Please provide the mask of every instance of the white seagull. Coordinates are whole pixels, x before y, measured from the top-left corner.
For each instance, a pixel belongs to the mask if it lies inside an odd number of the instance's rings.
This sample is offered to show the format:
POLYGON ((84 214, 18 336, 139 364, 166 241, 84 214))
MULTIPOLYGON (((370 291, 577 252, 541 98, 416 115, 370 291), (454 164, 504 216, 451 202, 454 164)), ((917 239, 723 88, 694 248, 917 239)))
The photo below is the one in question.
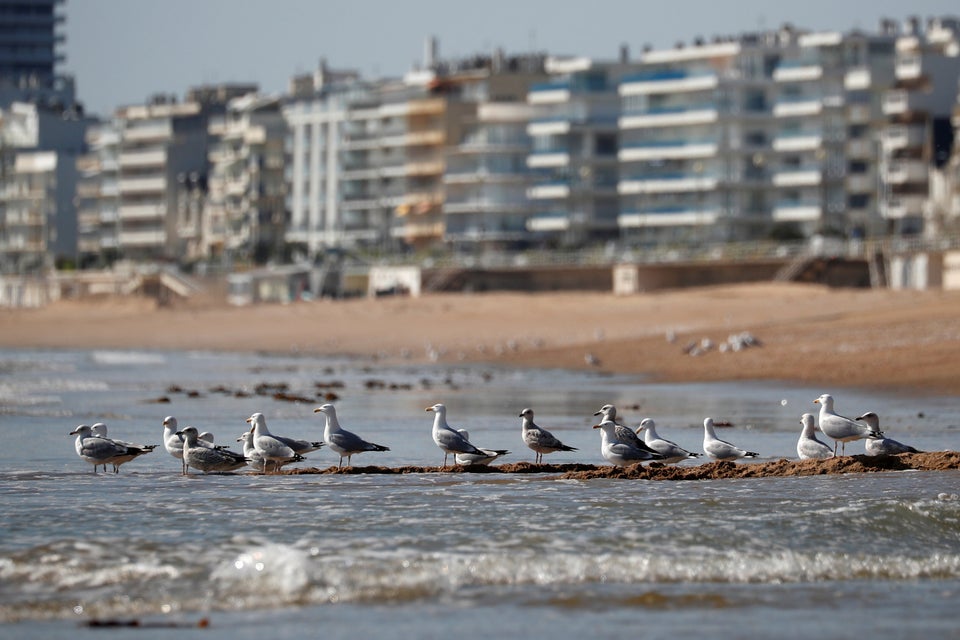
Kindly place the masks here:
POLYGON ((323 413, 325 417, 324 440, 331 450, 339 454, 338 470, 342 465, 342 460, 345 455, 348 459, 348 466, 351 466, 352 455, 368 451, 390 451, 389 447, 366 441, 354 433, 343 429, 339 423, 334 405, 327 403, 314 410, 315 413, 323 413))
POLYGON ((115 473, 119 468, 115 461, 120 460, 120 464, 134 457, 148 453, 152 450, 128 446, 107 438, 97 436, 93 434, 92 427, 88 425, 80 425, 69 434, 77 436, 75 447, 78 454, 82 459, 94 465, 95 474, 99 465, 115 464, 115 473))
MULTIPOLYGON (((484 454, 480 455, 469 453, 456 453, 455 458, 457 464, 468 466, 475 465, 489 465, 489 463, 502 456, 511 453, 505 450, 495 450, 483 448, 478 448, 484 454)), ((458 429, 457 432, 465 439, 469 442, 469 432, 465 429, 458 429)))
MULTIPOLYGON (((920 451, 913 447, 887 437, 869 438, 865 440, 865 451, 868 456, 885 456, 896 455, 904 453, 920 453, 920 451)), ((879 423, 879 416, 874 412, 867 412, 856 419, 864 422, 874 429, 875 431, 880 432, 879 423)))
POLYGON ((271 468, 275 472, 279 470, 282 465, 297 461, 302 458, 286 443, 268 430, 265 418, 262 413, 256 412, 245 420, 252 425, 250 431, 253 435, 252 443, 255 449, 260 455, 264 462, 264 472, 269 472, 271 468))
POLYGON ((647 446, 661 454, 663 457, 662 462, 666 464, 673 464, 685 459, 695 458, 700 457, 701 454, 688 451, 674 442, 663 438, 658 435, 654 420, 650 418, 645 418, 641 422, 636 431, 637 435, 642 435, 644 441, 647 446))
MULTIPOLYGON (((446 419, 446 406, 438 403, 430 407, 426 407, 425 411, 435 413, 432 435, 434 441, 445 453, 443 467, 447 467, 447 459, 449 454, 458 454, 465 453, 483 457, 487 455, 486 451, 475 446, 459 432, 448 425, 446 419)), ((508 450, 492 450, 502 455, 507 454, 508 450)))
POLYGON ((636 432, 625 425, 616 422, 617 410, 615 406, 611 404, 604 404, 599 411, 594 413, 594 416, 601 416, 601 422, 606 421, 610 421, 614 423, 615 436, 618 441, 630 444, 635 448, 648 451, 659 456, 657 459, 664 458, 656 450, 647 445, 641 437, 636 432))
POLYGON ((819 413, 819 428, 827 436, 835 441, 834 450, 834 455, 836 455, 837 444, 841 444, 841 456, 845 451, 844 443, 864 438, 881 438, 883 433, 869 425, 837 414, 834 410, 834 398, 828 394, 823 394, 813 401, 821 405, 819 413))
POLYGON ((815 433, 817 428, 814 415, 809 413, 804 413, 801 418, 800 422, 803 426, 796 448, 799 459, 803 460, 808 459, 826 459, 834 456, 830 446, 817 438, 815 433))
POLYGON ((647 448, 638 448, 631 442, 624 442, 617 439, 617 425, 611 420, 605 419, 592 428, 601 430, 601 454, 607 461, 616 466, 629 466, 646 461, 663 459, 662 455, 647 448))
MULTIPOLYGON (((114 442, 129 448, 129 452, 125 455, 119 456, 111 461, 114 473, 118 473, 121 465, 139 456, 153 451, 158 445, 147 445, 129 442, 108 437, 108 429, 105 423, 99 422, 92 425, 91 429, 94 435, 100 437, 109 439, 114 442)), ((105 464, 104 471, 107 471, 105 464)))
POLYGON ((534 411, 530 408, 525 408, 518 416, 522 418, 522 439, 527 446, 535 452, 535 464, 541 464, 543 455, 559 451, 577 451, 577 449, 564 444, 550 432, 534 423, 534 411))
POLYGON ((194 427, 188 426, 176 433, 183 437, 183 459, 187 465, 205 473, 222 473, 234 471, 247 465, 248 461, 243 454, 234 452, 226 448, 210 447, 200 443, 198 430, 194 427))
POLYGON ((703 444, 704 452, 711 457, 717 460, 734 460, 746 457, 757 457, 759 453, 747 451, 736 446, 729 442, 717 438, 715 433, 713 419, 709 417, 704 420, 704 437, 703 444))

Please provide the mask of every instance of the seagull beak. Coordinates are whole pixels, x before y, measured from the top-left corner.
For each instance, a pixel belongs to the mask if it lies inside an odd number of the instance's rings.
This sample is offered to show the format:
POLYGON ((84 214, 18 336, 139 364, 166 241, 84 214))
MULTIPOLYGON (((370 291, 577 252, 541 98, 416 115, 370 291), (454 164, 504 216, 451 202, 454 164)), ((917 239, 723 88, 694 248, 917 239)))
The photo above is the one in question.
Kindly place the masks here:
POLYGON ((599 424, 595 425, 593 425, 592 428, 595 429, 601 428, 599 424))
POLYGON ((76 430, 72 431, 67 435, 78 435, 78 431, 76 430))
POLYGON ((252 425, 252 417, 245 419, 246 424, 247 423, 251 423, 252 425))
POLYGON ((434 411, 434 408, 432 407, 427 407, 426 406, 425 411, 428 412, 434 411))
POLYGON ((601 415, 602 412, 600 411, 598 411, 593 414, 595 416, 601 415))
POLYGON ((819 398, 813 401, 814 403, 819 404, 820 402, 819 398))
POLYGON ((182 430, 180 431, 175 432, 175 435, 181 436, 183 435, 183 431, 182 430))
POLYGON ((321 408, 316 408, 315 410, 314 408, 314 413, 317 413, 322 412, 321 408))

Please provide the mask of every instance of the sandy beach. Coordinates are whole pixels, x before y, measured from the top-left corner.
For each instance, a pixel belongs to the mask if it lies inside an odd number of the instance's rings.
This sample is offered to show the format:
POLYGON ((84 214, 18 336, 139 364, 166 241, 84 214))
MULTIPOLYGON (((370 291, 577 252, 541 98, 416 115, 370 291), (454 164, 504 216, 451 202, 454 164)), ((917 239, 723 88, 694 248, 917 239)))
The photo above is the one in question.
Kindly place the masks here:
POLYGON ((960 292, 829 289, 823 286, 769 283, 669 291, 620 297, 604 293, 533 293, 438 294, 415 298, 331 300, 238 308, 203 298, 159 309, 152 301, 138 298, 62 301, 40 309, 0 311, 0 347, 232 350, 368 356, 388 361, 441 362, 484 361, 526 367, 592 368, 603 371, 644 374, 657 381, 783 380, 833 387, 846 386, 960 395, 960 292), (752 335, 760 345, 735 351, 722 346, 731 334, 752 335))

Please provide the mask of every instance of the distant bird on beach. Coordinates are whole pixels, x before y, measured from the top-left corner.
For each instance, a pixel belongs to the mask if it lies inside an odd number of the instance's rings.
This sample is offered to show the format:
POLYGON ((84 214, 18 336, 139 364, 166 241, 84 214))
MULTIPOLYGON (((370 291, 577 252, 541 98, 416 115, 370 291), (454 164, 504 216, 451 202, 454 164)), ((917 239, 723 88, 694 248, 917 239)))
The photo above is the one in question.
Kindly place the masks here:
POLYGON ((758 457, 758 453, 745 450, 738 447, 729 442, 717 438, 714 427, 714 421, 708 416, 704 421, 704 433, 703 448, 705 453, 716 460, 735 460, 747 457, 747 458, 758 457))
POLYGON ((348 466, 352 466, 351 461, 352 455, 368 451, 390 451, 389 447, 366 441, 354 433, 346 430, 341 427, 338 420, 336 410, 333 404, 327 403, 314 410, 315 413, 323 413, 325 417, 324 440, 330 449, 339 454, 340 458, 338 465, 339 470, 342 465, 342 460, 345 455, 348 459, 348 466))
POLYGON ((256 451, 264 461, 264 472, 277 471, 285 464, 297 461, 298 457, 302 458, 283 438, 273 435, 268 428, 263 413, 256 412, 246 419, 246 423, 251 423, 252 443, 256 451))
POLYGON ((799 459, 803 460, 810 459, 825 459, 833 457, 833 453, 829 445, 823 442, 817 438, 815 433, 817 428, 814 415, 806 412, 801 418, 800 422, 803 426, 798 440, 796 449, 799 459))
MULTIPOLYGON (((478 455, 470 453, 457 453, 455 457, 457 464, 468 466, 473 465, 488 465, 493 461, 502 456, 510 453, 510 451, 504 450, 495 450, 484 448, 478 448, 484 455, 478 455)), ((469 442, 469 432, 465 429, 460 428, 456 431, 465 439, 469 442)))
POLYGON ((637 435, 642 435, 645 444, 652 449, 664 456, 661 462, 668 464, 678 463, 682 460, 700 457, 701 454, 688 451, 674 442, 663 438, 658 435, 654 420, 650 418, 645 418, 641 422, 636 431, 637 435))
POLYGON ((601 422, 606 421, 614 422, 614 433, 615 437, 618 441, 626 443, 635 448, 657 455, 658 459, 663 457, 659 452, 647 445, 644 441, 635 431, 624 425, 616 422, 617 410, 614 404, 605 404, 598 411, 594 413, 594 416, 601 416, 601 422))
POLYGON ((108 438, 94 435, 91 425, 80 425, 69 434, 77 436, 75 447, 78 454, 82 459, 94 465, 94 473, 97 473, 97 466, 113 464, 115 473, 119 471, 119 465, 133 458, 149 453, 153 449, 126 445, 108 438))
MULTIPOLYGON (((445 454, 443 466, 446 467, 449 454, 454 454, 456 459, 457 454, 468 454, 481 457, 489 455, 486 451, 475 446, 457 430, 453 429, 446 421, 446 409, 445 405, 438 403, 430 407, 426 407, 425 411, 435 413, 432 431, 432 436, 435 443, 445 454)), ((492 450, 501 455, 510 453, 506 450, 492 450)))
MULTIPOLYGON (((182 474, 187 474, 187 466, 183 458, 184 437, 176 432, 179 431, 178 420, 173 416, 166 416, 162 422, 164 429, 162 439, 163 445, 167 452, 174 457, 181 460, 182 468, 182 474)), ((212 434, 208 432, 204 432, 198 435, 197 446, 214 447, 218 447, 214 443, 214 438, 212 434)))
MULTIPOLYGON (((108 438, 108 429, 105 423, 98 422, 92 425, 91 429, 94 435, 109 439, 116 443, 127 447, 132 451, 143 451, 145 453, 152 452, 158 445, 147 445, 120 440, 112 438, 108 438)), ((114 473, 118 473, 121 465, 143 454, 143 453, 129 453, 123 456, 120 456, 111 461, 114 473)), ((107 471, 105 464, 103 472, 107 471)))
POLYGON ((541 464, 543 455, 559 451, 577 451, 577 449, 564 444, 550 432, 534 423, 534 411, 530 408, 525 408, 519 415, 522 420, 522 439, 527 446, 535 452, 535 464, 541 464))
MULTIPOLYGON (((631 441, 623 441, 618 439, 617 432, 617 425, 611 420, 606 418, 592 428, 601 430, 601 455, 611 464, 624 467, 652 460, 662 460, 664 456, 648 447, 639 448, 631 441)), ((633 431, 627 430, 636 437, 633 431)))
POLYGON ((211 447, 199 440, 199 432, 195 427, 189 426, 175 433, 183 437, 183 458, 188 468, 193 468, 206 473, 224 473, 234 471, 248 465, 248 460, 244 455, 221 447, 211 447))
MULTIPOLYGON (((865 440, 865 451, 868 456, 885 456, 896 455, 904 453, 920 453, 920 451, 913 447, 887 437, 869 438, 865 440)), ((874 412, 868 412, 855 419, 865 423, 875 431, 880 432, 880 420, 878 415, 874 412)))
POLYGON ((823 394, 813 401, 821 405, 819 413, 819 427, 824 434, 835 441, 834 450, 836 456, 837 443, 841 445, 841 455, 845 454, 845 442, 866 438, 883 438, 883 433, 866 423, 853 420, 835 413, 834 408, 834 398, 828 394, 823 394))

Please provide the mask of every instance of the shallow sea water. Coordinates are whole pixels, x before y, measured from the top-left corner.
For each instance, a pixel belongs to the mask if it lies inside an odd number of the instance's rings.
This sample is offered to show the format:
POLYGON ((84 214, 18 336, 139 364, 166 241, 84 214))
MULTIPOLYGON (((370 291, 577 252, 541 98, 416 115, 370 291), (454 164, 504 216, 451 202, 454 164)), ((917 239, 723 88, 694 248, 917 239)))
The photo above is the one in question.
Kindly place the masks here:
MULTIPOLYGON (((955 610, 960 591, 960 472, 903 472, 838 476, 673 482, 559 479, 556 475, 424 474, 398 475, 179 475, 179 462, 161 449, 125 465, 119 474, 96 474, 75 453, 70 431, 79 423, 106 422, 115 438, 159 444, 164 415, 215 433, 219 443, 234 444, 251 412, 262 411, 273 433, 320 440, 323 423, 311 403, 284 402, 254 394, 258 383, 287 383, 292 394, 316 395, 318 383, 341 382, 336 403, 343 426, 392 450, 355 456, 354 465, 440 465, 443 455, 431 441, 429 404, 444 402, 451 425, 468 428, 479 446, 512 449, 505 461, 534 460, 519 438, 519 410, 533 406, 538 422, 580 451, 549 455, 548 462, 603 464, 591 414, 606 402, 617 404, 629 425, 654 416, 661 434, 699 451, 704 416, 733 422, 720 436, 760 452, 761 459, 794 458, 800 413, 817 409, 812 398, 831 391, 842 414, 877 410, 889 435, 925 450, 956 449, 960 438, 960 409, 953 398, 900 396, 847 389, 812 389, 775 383, 652 385, 634 377, 474 366, 381 366, 367 361, 253 354, 0 350, 0 509, 0 634, 21 638, 75 638, 109 633, 82 626, 91 619, 137 620, 156 624, 210 622, 204 630, 176 629, 177 634, 210 638, 298 638, 308 636, 472 637, 529 635, 678 637, 717 633, 726 637, 807 636, 946 637, 959 633, 955 610), (244 398, 215 390, 218 386, 251 394, 244 398)), ((300 466, 335 466, 337 454, 321 449, 300 466)), ((169 637, 170 628, 139 628, 137 638, 169 637)), ((862 453, 862 443, 850 444, 847 453, 862 453)))

